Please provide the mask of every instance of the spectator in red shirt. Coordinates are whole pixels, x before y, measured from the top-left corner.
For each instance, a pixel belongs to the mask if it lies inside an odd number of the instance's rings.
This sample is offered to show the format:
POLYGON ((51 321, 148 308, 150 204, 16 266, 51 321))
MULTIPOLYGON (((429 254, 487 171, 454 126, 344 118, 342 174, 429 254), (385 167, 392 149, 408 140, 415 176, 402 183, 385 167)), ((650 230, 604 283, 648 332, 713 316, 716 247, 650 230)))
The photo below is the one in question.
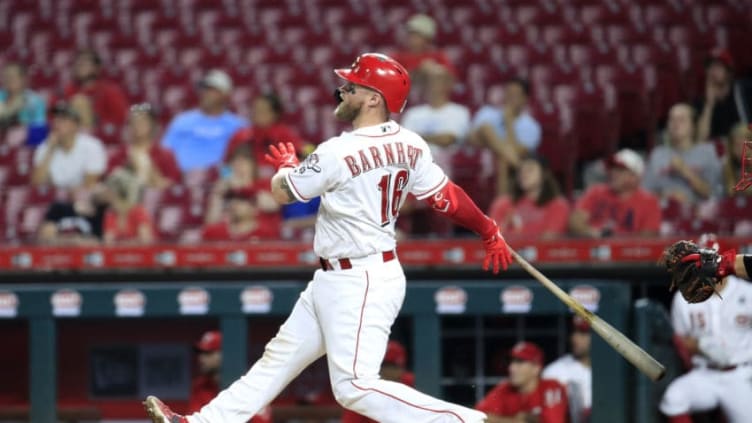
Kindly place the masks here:
POLYGON ((163 147, 157 142, 158 122, 156 113, 153 107, 147 103, 132 106, 129 114, 127 143, 123 145, 110 157, 108 165, 109 172, 122 167, 127 167, 135 173, 141 183, 147 187, 161 189, 181 181, 182 176, 174 156, 171 151, 163 147))
POLYGON ((205 225, 202 231, 202 240, 207 241, 239 241, 270 240, 279 239, 279 229, 278 220, 272 220, 259 213, 257 206, 256 193, 252 188, 242 190, 228 190, 224 196, 228 212, 225 218, 215 223, 205 225))
POLYGON ((113 172, 108 178, 106 182, 109 198, 109 207, 105 214, 104 219, 103 237, 106 244, 124 243, 137 244, 147 244, 155 241, 155 230, 152 220, 144 206, 139 203, 140 198, 141 186, 135 174, 121 168, 113 172))
POLYGON ((578 201, 570 218, 569 225, 571 232, 580 236, 599 238, 615 235, 639 234, 653 236, 658 234, 661 221, 661 211, 658 198, 654 194, 640 187, 642 175, 645 167, 643 159, 634 150, 622 149, 607 160, 609 175, 607 184, 596 184, 590 187, 578 201))
MULTIPOLYGON (((403 345, 396 341, 389 341, 382 364, 380 375, 382 379, 401 383, 410 386, 414 386, 414 374, 406 370, 406 351, 403 345)), ((345 409, 342 415, 341 423, 378 423, 373 420, 347 409, 345 409)))
POLYGON ((561 194, 558 184, 543 158, 536 156, 531 156, 522 160, 517 172, 516 184, 511 196, 503 195, 495 199, 489 210, 489 216, 499 224, 506 236, 516 236, 552 238, 566 233, 570 208, 569 203, 561 194))
POLYGON ((97 134, 107 143, 119 143, 119 132, 126 119, 128 107, 127 99, 120 86, 113 82, 101 79, 101 58, 94 50, 85 49, 78 52, 75 59, 73 73, 74 82, 65 89, 65 97, 69 99, 79 93, 89 97, 93 107, 98 129, 97 134))
POLYGON ((541 371, 544 359, 542 350, 535 344, 528 342, 520 342, 513 347, 510 354, 511 360, 508 368, 509 378, 495 387, 477 404, 475 408, 488 414, 487 423, 566 423, 568 418, 568 404, 566 388, 554 380, 541 379, 541 371))
POLYGON ((224 154, 224 161, 227 162, 235 149, 240 146, 245 145, 249 146, 255 159, 258 163, 258 174, 261 179, 270 179, 275 173, 275 168, 262 160, 269 146, 281 141, 292 142, 298 152, 303 150, 303 140, 294 129, 280 121, 284 113, 284 106, 278 96, 272 93, 258 95, 252 102, 250 119, 252 126, 238 130, 230 140, 224 154))
MULTIPOLYGON (((221 350, 222 336, 219 331, 207 331, 194 346, 197 356, 199 374, 193 379, 189 402, 189 413, 197 412, 206 404, 219 394, 219 380, 222 361, 222 354, 221 350)), ((265 407, 262 411, 251 419, 249 423, 272 423, 270 407, 265 407)))

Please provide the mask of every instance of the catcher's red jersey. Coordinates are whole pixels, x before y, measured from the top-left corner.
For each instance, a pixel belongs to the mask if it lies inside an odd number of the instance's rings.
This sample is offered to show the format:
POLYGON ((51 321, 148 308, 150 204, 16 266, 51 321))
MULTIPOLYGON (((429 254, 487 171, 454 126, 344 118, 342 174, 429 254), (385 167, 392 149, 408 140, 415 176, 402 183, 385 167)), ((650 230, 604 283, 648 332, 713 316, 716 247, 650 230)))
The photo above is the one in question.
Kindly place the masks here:
POLYGON ((540 423, 568 423, 568 401, 565 387, 553 380, 542 379, 534 391, 526 394, 519 392, 505 381, 495 387, 477 404, 475 408, 488 414, 504 417, 513 417, 520 413, 528 413, 537 415, 540 423))

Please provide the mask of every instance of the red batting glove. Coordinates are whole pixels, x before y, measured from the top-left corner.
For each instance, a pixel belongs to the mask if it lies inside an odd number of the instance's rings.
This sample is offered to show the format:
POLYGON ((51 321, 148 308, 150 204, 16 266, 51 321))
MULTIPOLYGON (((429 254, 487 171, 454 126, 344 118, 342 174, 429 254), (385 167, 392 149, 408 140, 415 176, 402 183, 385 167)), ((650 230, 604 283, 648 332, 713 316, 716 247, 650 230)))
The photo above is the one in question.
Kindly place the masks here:
POLYGON ((506 271, 512 260, 512 256, 509 247, 500 232, 497 227, 497 229, 491 237, 483 239, 485 251, 485 257, 483 263, 483 270, 489 270, 489 268, 493 267, 493 273, 496 274, 499 272, 499 267, 501 264, 502 269, 506 271))
POLYGON ((299 163, 293 144, 290 142, 285 143, 279 142, 276 147, 270 144, 268 153, 265 154, 265 160, 269 163, 275 166, 277 170, 288 167, 292 168, 296 167, 299 163))

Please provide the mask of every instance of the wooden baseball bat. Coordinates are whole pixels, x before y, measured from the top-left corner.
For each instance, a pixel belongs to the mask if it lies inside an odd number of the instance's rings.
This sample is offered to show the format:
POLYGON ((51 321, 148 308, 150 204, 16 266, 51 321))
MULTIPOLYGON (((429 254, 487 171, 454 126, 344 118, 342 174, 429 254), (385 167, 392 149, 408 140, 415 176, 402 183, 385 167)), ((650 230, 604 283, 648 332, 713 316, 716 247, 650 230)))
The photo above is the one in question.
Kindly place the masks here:
POLYGON ((510 248, 512 254, 515 259, 522 267, 527 272, 554 294, 561 301, 589 323, 592 329, 596 332, 614 349, 653 381, 659 381, 665 374, 665 367, 658 361, 623 334, 597 315, 584 308, 582 304, 568 294, 534 267, 516 252, 510 248))

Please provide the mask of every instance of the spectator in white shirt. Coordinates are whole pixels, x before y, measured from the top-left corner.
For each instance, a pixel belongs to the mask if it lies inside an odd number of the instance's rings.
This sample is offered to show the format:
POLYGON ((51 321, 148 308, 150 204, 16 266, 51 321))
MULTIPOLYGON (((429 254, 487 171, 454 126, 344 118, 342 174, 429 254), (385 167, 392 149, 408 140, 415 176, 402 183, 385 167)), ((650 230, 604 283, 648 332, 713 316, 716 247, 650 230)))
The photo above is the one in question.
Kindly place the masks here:
POLYGON ((468 133, 470 121, 470 113, 467 107, 450 101, 451 92, 455 83, 453 73, 443 65, 433 63, 426 66, 427 72, 427 104, 412 107, 406 110, 401 123, 406 128, 418 133, 429 143, 434 160, 450 175, 450 161, 452 150, 451 146, 463 142, 468 133))
POLYGON ((530 114, 527 109, 529 89, 529 84, 523 79, 517 78, 509 81, 505 84, 501 108, 490 105, 483 106, 474 116, 468 140, 470 144, 488 148, 494 155, 496 160, 497 180, 497 191, 501 194, 509 192, 509 173, 518 166, 522 158, 536 151, 541 141, 541 128, 539 124, 530 114))
POLYGON ((592 406, 592 378, 590 348, 591 344, 591 333, 590 326, 585 320, 578 316, 574 316, 572 323, 572 332, 570 336, 571 353, 563 356, 551 363, 542 372, 543 378, 558 380, 563 385, 567 387, 567 394, 569 402, 570 422, 575 423, 584 423, 589 422, 589 417, 592 406))
POLYGON ((33 185, 51 185, 58 188, 73 190, 80 188, 88 189, 94 186, 106 169, 107 158, 105 150, 100 140, 80 131, 80 116, 68 103, 59 103, 52 110, 53 117, 51 132, 45 141, 36 149, 33 159, 34 167, 31 180, 33 185))

